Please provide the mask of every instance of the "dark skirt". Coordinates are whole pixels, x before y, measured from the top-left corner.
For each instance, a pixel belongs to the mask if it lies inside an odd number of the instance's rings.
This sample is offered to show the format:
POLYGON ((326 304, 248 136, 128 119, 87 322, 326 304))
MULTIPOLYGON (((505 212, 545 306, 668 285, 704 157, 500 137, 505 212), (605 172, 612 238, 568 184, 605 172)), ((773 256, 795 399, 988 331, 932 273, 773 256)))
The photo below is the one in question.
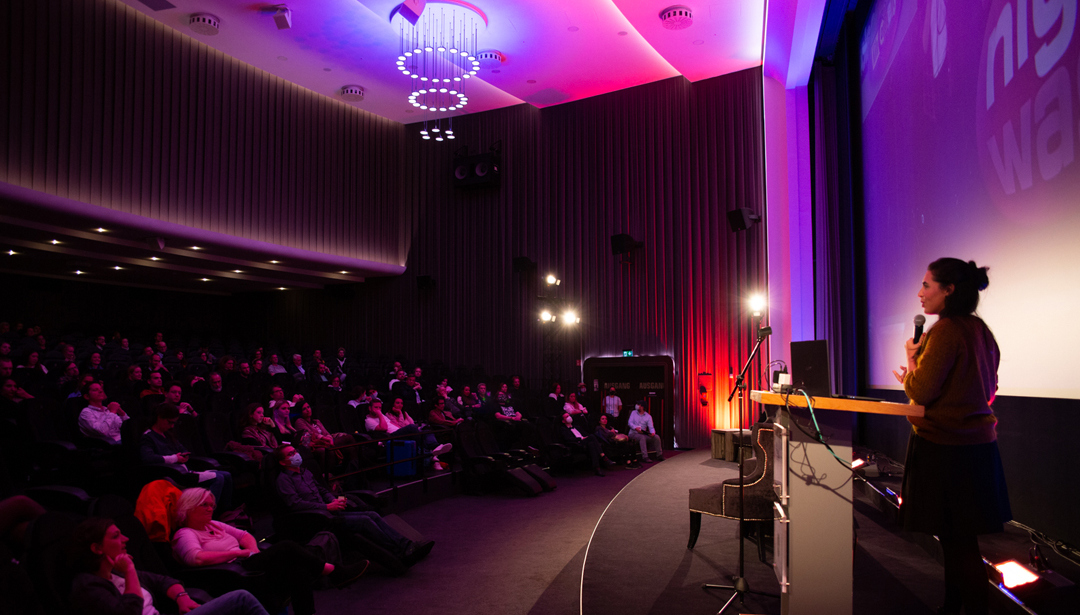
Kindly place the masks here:
POLYGON ((943 536, 985 534, 1003 531, 1003 524, 1012 518, 1000 455, 996 442, 974 445, 948 445, 936 444, 918 436, 913 432, 909 439, 902 492, 903 502, 899 513, 904 530, 943 536))

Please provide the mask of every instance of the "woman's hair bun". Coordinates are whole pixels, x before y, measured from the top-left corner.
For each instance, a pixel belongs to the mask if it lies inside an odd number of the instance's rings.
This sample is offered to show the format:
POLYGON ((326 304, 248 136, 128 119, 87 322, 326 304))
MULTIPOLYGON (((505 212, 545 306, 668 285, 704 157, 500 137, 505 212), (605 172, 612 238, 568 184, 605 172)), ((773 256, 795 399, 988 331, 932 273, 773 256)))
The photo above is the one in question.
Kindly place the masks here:
POLYGON ((968 261, 968 265, 972 271, 972 278, 975 283, 976 288, 980 291, 985 290, 988 286, 989 283, 988 274, 989 267, 978 267, 974 261, 968 261))

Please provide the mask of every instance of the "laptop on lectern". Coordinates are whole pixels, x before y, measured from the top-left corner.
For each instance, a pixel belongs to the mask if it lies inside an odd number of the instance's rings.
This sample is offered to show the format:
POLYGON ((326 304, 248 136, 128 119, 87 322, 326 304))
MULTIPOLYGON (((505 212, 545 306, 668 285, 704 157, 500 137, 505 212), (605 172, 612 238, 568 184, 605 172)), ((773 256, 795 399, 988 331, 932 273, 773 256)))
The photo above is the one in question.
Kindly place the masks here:
POLYGON ((791 342, 790 346, 791 358, 792 384, 794 388, 803 390, 812 397, 832 397, 832 382, 828 346, 826 340, 810 340, 812 341, 791 342))

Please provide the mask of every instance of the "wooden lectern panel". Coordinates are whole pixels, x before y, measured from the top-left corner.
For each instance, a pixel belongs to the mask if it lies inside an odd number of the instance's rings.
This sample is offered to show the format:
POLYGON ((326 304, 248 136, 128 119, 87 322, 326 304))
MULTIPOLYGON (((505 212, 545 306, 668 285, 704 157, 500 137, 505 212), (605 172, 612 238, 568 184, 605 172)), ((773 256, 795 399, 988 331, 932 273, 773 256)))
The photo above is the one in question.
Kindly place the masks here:
MULTIPOLYGON (((925 411, 924 406, 883 401, 875 401, 841 398, 819 397, 811 397, 814 409, 906 416, 924 417, 925 411)), ((806 398, 801 394, 782 394, 765 391, 753 390, 750 395, 753 401, 767 405, 784 406, 807 407, 806 398)))

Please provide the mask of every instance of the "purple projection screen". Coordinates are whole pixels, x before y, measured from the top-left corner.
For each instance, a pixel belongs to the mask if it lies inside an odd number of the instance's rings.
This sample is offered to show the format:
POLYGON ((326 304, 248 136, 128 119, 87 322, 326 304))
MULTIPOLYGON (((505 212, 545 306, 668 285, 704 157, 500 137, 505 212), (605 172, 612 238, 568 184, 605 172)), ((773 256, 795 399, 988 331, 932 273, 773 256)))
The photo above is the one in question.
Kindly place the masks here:
POLYGON ((949 255, 990 267, 990 287, 983 293, 979 311, 997 337, 1002 351, 1000 395, 1080 399, 1080 253, 1080 32, 1077 27, 1078 0, 877 0, 866 23, 860 48, 862 129, 869 334, 869 384, 876 388, 900 388, 892 373, 903 361, 903 342, 912 335, 912 318, 922 312, 916 295, 928 262, 949 255))

